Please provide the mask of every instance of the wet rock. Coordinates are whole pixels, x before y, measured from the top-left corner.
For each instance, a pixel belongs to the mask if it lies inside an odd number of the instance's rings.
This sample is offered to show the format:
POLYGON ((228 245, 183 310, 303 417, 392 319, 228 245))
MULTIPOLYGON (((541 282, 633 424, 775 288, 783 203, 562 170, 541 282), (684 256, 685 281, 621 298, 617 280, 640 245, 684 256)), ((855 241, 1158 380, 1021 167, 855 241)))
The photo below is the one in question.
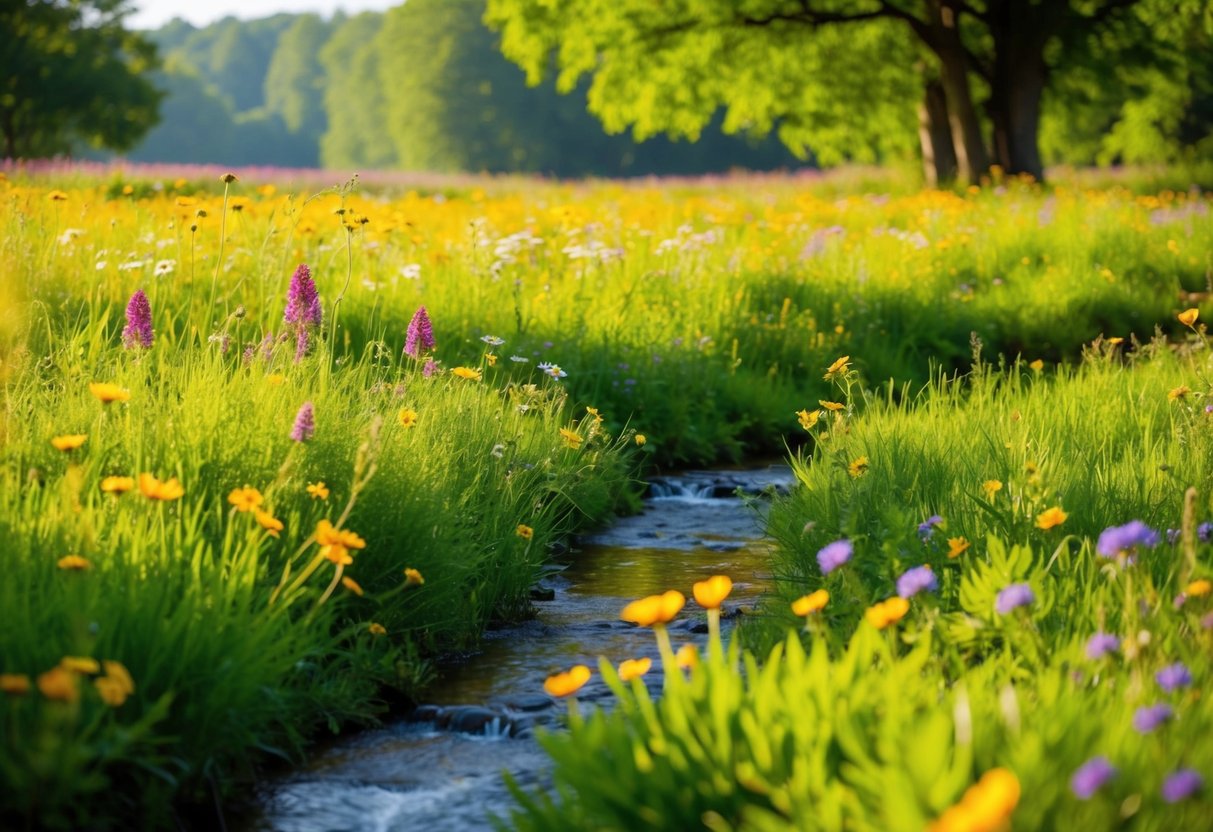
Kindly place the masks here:
POLYGON ((698 634, 704 634, 709 632, 709 628, 706 621, 695 621, 687 628, 691 633, 698 634))
POLYGON ((519 694, 505 699, 502 704, 511 710, 526 712, 542 711, 552 707, 553 703, 549 696, 538 694, 519 694))
POLYGON ((451 730, 472 734, 483 733, 486 726, 496 720, 503 720, 503 715, 496 711, 478 706, 460 706, 448 709, 447 727, 451 730))
POLYGON ((443 710, 440 706, 429 704, 431 705, 421 705, 414 709, 409 716, 409 720, 415 722, 432 722, 436 721, 443 710))
POLYGON ((555 600, 556 593, 553 588, 536 585, 530 588, 529 593, 531 601, 551 601, 555 600))

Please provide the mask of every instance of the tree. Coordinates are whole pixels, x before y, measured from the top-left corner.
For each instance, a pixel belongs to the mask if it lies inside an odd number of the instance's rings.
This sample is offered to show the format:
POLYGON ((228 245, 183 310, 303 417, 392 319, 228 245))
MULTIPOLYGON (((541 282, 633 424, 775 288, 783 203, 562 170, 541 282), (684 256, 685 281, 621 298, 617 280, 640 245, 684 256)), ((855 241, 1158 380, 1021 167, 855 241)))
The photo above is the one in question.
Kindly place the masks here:
POLYGON ((319 53, 330 34, 329 28, 316 14, 305 14, 299 16, 291 26, 283 32, 274 51, 265 78, 265 95, 266 109, 280 117, 290 133, 306 138, 317 146, 326 126, 323 95, 325 84, 324 72, 319 60, 319 53))
MULTIPOLYGON (((486 21, 502 32, 502 50, 536 82, 555 64, 561 89, 570 90, 584 74, 593 77, 588 106, 611 129, 630 125, 640 135, 659 131, 693 135, 719 106, 726 107, 725 128, 764 130, 778 122, 784 142, 837 145, 820 128, 820 109, 832 113, 849 106, 862 114, 889 107, 905 95, 903 78, 916 78, 924 150, 947 159, 947 136, 961 176, 977 182, 993 160, 1008 172, 1043 175, 1038 139, 1042 106, 1053 72, 1069 60, 1064 45, 1118 26, 1135 26, 1137 43, 1148 43, 1163 18, 1208 16, 1208 0, 663 0, 489 0, 486 21), (833 36, 848 44, 832 53, 841 63, 823 61, 819 50, 833 36), (867 86, 868 94, 853 97, 839 86, 867 86), (816 97, 819 112, 803 109, 802 100, 816 97), (938 121, 946 115, 947 131, 939 130, 938 121)), ((1158 50, 1144 49, 1148 60, 1158 50)))
POLYGON ((161 95, 147 77, 158 61, 154 44, 124 28, 124 17, 130 12, 126 0, 0 0, 0 126, 7 158, 47 156, 69 152, 80 144, 122 150, 132 147, 157 121, 161 95))
POLYGON ((385 129, 385 105, 379 77, 379 52, 372 43, 382 24, 383 14, 366 12, 347 19, 335 26, 333 34, 319 55, 327 79, 324 98, 328 129, 321 140, 320 150, 323 166, 339 168, 391 168, 396 160, 395 149, 385 129))

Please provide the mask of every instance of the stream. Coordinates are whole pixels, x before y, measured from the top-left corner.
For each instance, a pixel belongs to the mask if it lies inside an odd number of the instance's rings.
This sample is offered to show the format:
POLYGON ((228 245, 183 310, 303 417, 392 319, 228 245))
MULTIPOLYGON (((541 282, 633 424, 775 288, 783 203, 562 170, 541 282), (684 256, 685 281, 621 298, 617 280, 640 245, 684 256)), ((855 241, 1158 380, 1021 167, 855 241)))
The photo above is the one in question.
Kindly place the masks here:
POLYGON ((692 584, 714 574, 730 575, 735 587, 723 610, 726 619, 753 605, 769 586, 769 542, 763 539, 756 512, 734 494, 789 489, 794 477, 786 466, 754 470, 693 472, 652 480, 643 513, 617 520, 604 530, 584 537, 542 582, 540 590, 555 592, 551 600, 536 601, 537 617, 519 625, 486 632, 480 652, 463 661, 440 666, 440 678, 427 692, 430 701, 399 721, 337 741, 302 768, 265 785, 259 796, 260 812, 250 828, 280 832, 383 832, 422 829, 432 832, 491 830, 490 814, 506 817, 513 803, 500 773, 507 771, 528 791, 550 782, 550 762, 533 736, 536 725, 552 729, 566 709, 543 693, 543 680, 550 674, 584 662, 596 671, 578 697, 584 706, 608 705, 611 695, 596 670, 599 655, 614 662, 644 656, 654 658, 654 669, 645 677, 654 693, 660 683, 659 659, 651 632, 618 620, 626 602, 673 588, 689 596, 686 610, 669 628, 675 648, 691 640, 703 649, 707 634, 702 611, 690 600, 692 584))

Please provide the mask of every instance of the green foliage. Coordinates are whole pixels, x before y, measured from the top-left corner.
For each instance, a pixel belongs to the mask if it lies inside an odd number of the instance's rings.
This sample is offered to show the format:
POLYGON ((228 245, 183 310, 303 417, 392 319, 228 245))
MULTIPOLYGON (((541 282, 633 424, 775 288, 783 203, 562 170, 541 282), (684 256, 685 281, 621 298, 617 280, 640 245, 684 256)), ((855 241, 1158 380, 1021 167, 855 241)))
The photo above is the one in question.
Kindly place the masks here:
MULTIPOLYGON (((319 141, 328 126, 324 106, 325 74, 318 55, 330 36, 330 26, 317 16, 305 14, 297 17, 291 27, 285 30, 278 41, 265 76, 265 94, 266 110, 280 117, 288 132, 296 136, 306 137, 310 146, 318 148, 319 141)), ((314 157, 304 166, 316 166, 318 158, 314 157)))
POLYGON ((385 92, 380 80, 380 52, 370 46, 383 23, 384 15, 368 12, 349 18, 335 28, 332 36, 320 52, 319 59, 327 77, 324 98, 328 127, 320 142, 320 157, 323 165, 332 168, 387 168, 397 165, 397 152, 387 133, 385 92))

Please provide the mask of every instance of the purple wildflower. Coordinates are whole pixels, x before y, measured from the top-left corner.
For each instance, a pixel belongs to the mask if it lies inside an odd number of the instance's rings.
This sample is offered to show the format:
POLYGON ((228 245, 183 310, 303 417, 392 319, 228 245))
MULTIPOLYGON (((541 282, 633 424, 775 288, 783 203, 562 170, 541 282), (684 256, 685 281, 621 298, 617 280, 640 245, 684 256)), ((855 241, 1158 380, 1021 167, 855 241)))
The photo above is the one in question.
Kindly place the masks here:
POLYGON ((295 418, 290 437, 293 441, 302 443, 308 441, 313 437, 315 431, 314 410, 313 405, 310 401, 304 403, 300 408, 295 418))
POLYGON ((432 359, 428 359, 423 367, 423 377, 429 378, 439 371, 439 365, 432 359))
POLYGON ((271 361, 273 357, 273 352, 275 344, 275 339, 273 333, 267 333, 263 338, 260 345, 263 359, 267 363, 271 361))
POLYGON ((824 546, 817 554, 817 561, 823 574, 828 574, 849 561, 853 553, 853 545, 849 540, 841 539, 824 546))
POLYGON ((1203 777, 1193 769, 1180 769, 1166 778, 1161 790, 1163 799, 1168 803, 1176 803, 1189 797, 1203 787, 1203 777))
POLYGON ((1148 527, 1141 520, 1134 520, 1122 526, 1109 527, 1102 532, 1097 543, 1097 550, 1100 555, 1106 558, 1113 558, 1123 551, 1139 546, 1151 547, 1156 546, 1162 541, 1158 532, 1148 527))
POLYGON ((1002 615, 1006 615, 1016 608, 1035 602, 1035 596, 1028 583, 1015 583, 1007 586, 998 593, 996 600, 996 611, 1002 615))
POLYGON ((1134 729, 1142 734, 1149 734, 1174 717, 1174 712, 1170 705, 1163 703, 1155 705, 1138 708, 1134 714, 1132 722, 1134 729))
POLYGON ((1117 636, 1101 632, 1096 632, 1088 641, 1086 645, 1086 654, 1088 659, 1093 660, 1098 660, 1110 652, 1117 650, 1119 646, 1119 640, 1117 636))
POLYGON ((405 354, 414 359, 419 359, 422 353, 435 349, 436 345, 433 334, 432 325, 426 309, 423 304, 415 312, 408 326, 404 350, 405 354))
POLYGON ((256 344, 251 344, 246 346, 242 354, 242 364, 249 367, 254 359, 256 350, 256 344))
POLYGON ((308 265, 300 264, 292 276, 288 292, 286 309, 284 315, 285 323, 301 327, 319 327, 322 322, 322 311, 316 286, 311 276, 308 265))
POLYGON ((1201 542, 1209 542, 1212 537, 1213 539, 1213 522, 1208 522, 1208 521, 1198 525, 1196 530, 1198 538, 1201 542))
POLYGON ((295 363, 298 363, 304 359, 308 352, 310 344, 309 328, 305 327, 299 327, 296 333, 296 340, 295 363))
POLYGON ((1116 775, 1116 770, 1105 756, 1098 756, 1089 760, 1076 770, 1071 780, 1071 789, 1075 796, 1082 800, 1088 800, 1109 780, 1116 775))
POLYGON ((1155 676, 1156 682, 1167 692, 1172 692, 1178 688, 1191 685, 1193 680, 1192 676, 1188 668, 1181 661, 1160 669, 1155 676))
POLYGON ((908 570, 897 579, 897 592, 900 597, 908 599, 923 591, 934 591, 939 587, 937 578, 928 565, 922 565, 908 570))
POLYGON ((923 541, 930 539, 935 527, 939 526, 943 522, 943 518, 938 515, 933 515, 918 525, 918 534, 923 541))
POLYGON ((122 333, 123 346, 128 349, 136 347, 148 348, 152 347, 154 334, 152 325, 150 303, 145 293, 141 289, 135 291, 129 300, 125 312, 127 322, 122 333))

